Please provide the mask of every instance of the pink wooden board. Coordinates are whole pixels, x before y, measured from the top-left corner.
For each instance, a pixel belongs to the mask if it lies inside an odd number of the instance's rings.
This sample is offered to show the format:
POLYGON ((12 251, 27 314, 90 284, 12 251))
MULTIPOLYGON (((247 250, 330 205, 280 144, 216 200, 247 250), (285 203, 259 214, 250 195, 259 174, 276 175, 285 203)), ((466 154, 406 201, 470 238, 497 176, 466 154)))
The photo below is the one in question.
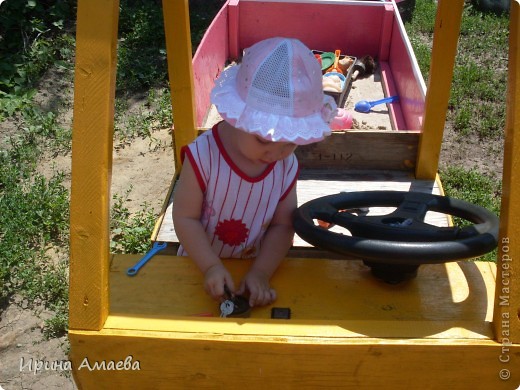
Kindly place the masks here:
POLYGON ((196 115, 196 123, 200 127, 210 107, 210 92, 214 85, 214 81, 218 76, 224 67, 229 57, 229 41, 228 18, 228 10, 225 5, 219 12, 214 19, 200 43, 194 56, 193 61, 194 85, 195 93, 196 115))
POLYGON ((338 48, 345 54, 358 57, 368 54, 375 56, 379 55, 383 23, 387 9, 377 3, 373 5, 359 5, 352 2, 341 4, 306 3, 296 4, 292 2, 270 2, 240 1, 239 5, 240 9, 239 15, 240 47, 247 47, 260 40, 275 36, 281 36, 296 37, 306 44, 309 48, 324 51, 333 51, 338 48))

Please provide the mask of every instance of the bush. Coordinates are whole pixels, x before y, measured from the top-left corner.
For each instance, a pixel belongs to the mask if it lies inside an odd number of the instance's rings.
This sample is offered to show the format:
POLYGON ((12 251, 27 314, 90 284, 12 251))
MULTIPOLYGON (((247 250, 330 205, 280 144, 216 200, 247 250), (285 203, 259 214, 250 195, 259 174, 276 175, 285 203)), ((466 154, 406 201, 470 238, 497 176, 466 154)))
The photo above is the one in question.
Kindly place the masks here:
POLYGON ((59 38, 65 29, 73 24, 75 17, 75 9, 76 1, 70 0, 26 0, 8 0, 0 5, 0 51, 3 57, 0 63, 0 93, 19 94, 33 86, 41 74, 58 56, 61 52, 58 47, 65 42, 59 38))

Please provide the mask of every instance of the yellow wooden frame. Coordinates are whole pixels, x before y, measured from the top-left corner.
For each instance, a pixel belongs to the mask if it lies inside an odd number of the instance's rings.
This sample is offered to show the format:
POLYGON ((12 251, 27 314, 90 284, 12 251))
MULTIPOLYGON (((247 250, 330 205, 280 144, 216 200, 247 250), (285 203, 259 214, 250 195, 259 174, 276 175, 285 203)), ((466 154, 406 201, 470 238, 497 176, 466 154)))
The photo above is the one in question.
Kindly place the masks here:
POLYGON ((175 1, 163 0, 163 12, 165 31, 166 36, 178 37, 175 39, 166 39, 168 66, 168 70, 171 93, 172 107, 175 107, 175 126, 173 134, 173 140, 175 152, 175 165, 177 174, 181 168, 180 148, 184 145, 189 144, 197 135, 197 129, 195 117, 194 88, 193 82, 192 61, 192 50, 189 21, 188 1, 175 1))
POLYGON ((509 63, 506 122, 502 187, 502 201, 500 217, 500 229, 497 264, 497 277, 494 318, 497 340, 503 342, 520 343, 520 270, 518 265, 513 266, 513 259, 517 265, 520 258, 520 226, 518 222, 520 218, 520 179, 518 169, 520 165, 520 0, 511 1, 510 17, 509 54, 509 63))
POLYGON ((70 215, 70 277, 69 308, 70 312, 69 325, 70 329, 83 329, 98 330, 102 328, 108 313, 109 225, 109 214, 113 143, 112 138, 114 124, 117 34, 119 14, 119 0, 108 1, 79 1, 76 38, 76 52, 72 154, 72 173, 70 215))
POLYGON ((432 50, 428 87, 426 96, 425 109, 422 132, 420 138, 416 168, 416 178, 433 180, 437 173, 446 114, 451 88, 452 79, 463 8, 464 0, 439 1, 435 25, 435 37, 432 50))
MULTIPOLYGON (((511 260, 517 262, 520 255, 519 225, 514 223, 520 219, 520 194, 518 173, 514 168, 520 165, 520 147, 517 133, 520 126, 519 84, 520 60, 520 1, 514 0, 511 5, 510 63, 500 236, 494 307, 494 336, 491 340, 468 342, 463 340, 389 339, 346 337, 338 339, 332 334, 329 341, 303 337, 292 340, 271 336, 256 344, 251 344, 247 336, 224 332, 220 338, 208 333, 197 336, 190 333, 191 321, 177 321, 178 332, 167 332, 174 323, 158 318, 153 321, 165 325, 162 331, 147 330, 137 320, 132 323, 133 330, 126 330, 130 319, 117 323, 117 316, 109 317, 109 293, 108 274, 111 261, 130 262, 135 258, 122 256, 113 259, 109 252, 109 218, 117 33, 119 0, 78 0, 78 9, 72 162, 70 261, 70 303, 69 336, 71 340, 71 356, 76 369, 82 352, 89 351, 89 359, 99 361, 110 359, 115 349, 123 355, 153 347, 160 352, 149 361, 159 364, 170 355, 176 357, 180 368, 197 363, 190 356, 199 356, 200 348, 207 348, 207 359, 232 359, 240 348, 259 364, 269 364, 271 354, 281 354, 293 357, 295 373, 318 372, 331 364, 338 373, 337 378, 329 378, 328 385, 347 383, 359 388, 394 383, 396 378, 395 365, 404 366, 403 375, 417 375, 418 382, 408 380, 409 388, 434 383, 450 384, 452 388, 465 387, 464 374, 478 375, 478 366, 483 358, 498 371, 500 367, 501 346, 510 351, 509 357, 517 361, 520 354, 520 274, 511 260), (447 365, 460 365, 462 378, 443 378, 443 368, 447 365), (347 370, 349 377, 339 373, 349 363, 348 356, 364 356, 356 370, 347 370), (312 368, 306 361, 314 353, 323 360, 312 368), (207 341, 213 341, 220 352, 211 354, 207 341), (217 347, 227 340, 236 342, 221 350, 217 347), (421 362, 429 362, 429 367, 422 366, 421 362)), ((449 89, 446 79, 451 78, 453 60, 464 0, 451 1, 441 0, 438 9, 430 82, 416 176, 427 178, 435 177, 449 89)), ((193 86, 187 0, 163 0, 172 99, 175 110, 175 131, 176 165, 179 160, 179 147, 195 137, 193 86)), ((146 385, 153 374, 134 371, 106 372, 74 372, 82 388, 106 388, 111 384, 146 385)), ((261 372, 249 373, 235 372, 231 363, 220 378, 223 382, 231 374, 230 384, 247 383, 248 378, 263 378, 261 372)), ((172 379, 154 388, 170 388, 172 383, 196 385, 204 377, 181 378, 167 372, 164 377, 172 379)), ((265 378, 264 385, 280 387, 277 378, 265 378)), ((516 380, 520 374, 512 371, 519 364, 508 366, 516 380)), ((219 375, 216 366, 211 375, 219 375)), ((503 380, 504 388, 512 383, 503 380)))

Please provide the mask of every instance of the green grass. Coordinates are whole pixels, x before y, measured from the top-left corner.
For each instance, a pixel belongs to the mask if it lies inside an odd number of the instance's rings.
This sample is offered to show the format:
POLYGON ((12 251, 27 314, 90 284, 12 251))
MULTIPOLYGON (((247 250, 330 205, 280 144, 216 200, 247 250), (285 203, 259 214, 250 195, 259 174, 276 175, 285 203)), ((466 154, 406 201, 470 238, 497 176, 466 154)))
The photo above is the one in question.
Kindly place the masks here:
MULTIPOLYGON (((167 76, 166 55, 162 9, 159 1, 143 0, 127 0, 122 1, 119 32, 121 38, 119 43, 118 58, 117 91, 124 94, 146 90, 152 87, 167 87, 167 76)), ((201 0, 195 1, 191 0, 189 5, 192 42, 192 48, 195 50, 212 18, 221 7, 224 2, 223 0, 201 0)))
POLYGON ((152 138, 153 131, 171 127, 173 123, 171 108, 170 88, 152 88, 147 93, 146 99, 137 104, 130 114, 130 101, 125 97, 117 97, 115 105, 115 119, 114 132, 116 140, 123 143, 128 142, 138 137, 145 138, 152 138))
POLYGON ((56 248, 68 247, 68 190, 63 186, 64 176, 58 171, 50 178, 46 178, 36 170, 44 150, 49 149, 59 152, 70 148, 70 129, 65 129, 58 124, 58 112, 44 111, 37 106, 34 101, 38 81, 48 67, 53 66, 66 72, 71 70, 74 38, 65 30, 71 26, 65 20, 74 14, 73 1, 64 1, 53 5, 32 1, 22 2, 7 2, 1 5, 0 20, 0 51, 3 57, 0 66, 0 122, 8 121, 16 131, 8 132, 1 141, 0 168, 0 303, 4 303, 13 294, 20 294, 35 304, 42 304, 56 312, 56 317, 50 320, 53 324, 45 329, 49 336, 62 335, 67 321, 59 320, 66 318, 68 295, 67 279, 68 261, 61 256, 52 255, 56 248))
POLYGON ((426 0, 417 0, 415 9, 411 21, 405 24, 409 39, 414 49, 414 52, 422 74, 425 80, 427 80, 429 71, 431 51, 436 10, 436 6, 435 2, 426 0))
MULTIPOLYGON (((477 11, 467 2, 463 13, 452 87, 452 91, 449 103, 448 122, 453 124, 455 131, 461 136, 476 134, 481 140, 501 138, 505 124, 505 100, 507 79, 508 33, 509 20, 507 15, 498 16, 477 11)), ((428 80, 432 38, 436 11, 436 3, 432 0, 417 0, 412 22, 405 24, 424 79, 428 80)))
POLYGON ((141 91, 163 84, 167 78, 166 57, 162 10, 155 1, 144 0, 122 1, 120 16, 119 29, 120 42, 118 48, 118 63, 116 89, 120 93, 129 93, 141 91))
POLYGON ((463 199, 474 204, 489 208, 493 212, 498 215, 500 211, 500 206, 501 186, 500 181, 487 177, 474 170, 468 170, 458 167, 450 167, 440 172, 443 177, 443 184, 445 191, 454 197, 463 199))
MULTIPOLYGON (((14 293, 22 294, 34 302, 42 302, 56 313, 57 318, 66 316, 68 302, 67 273, 68 262, 50 258, 47 251, 52 248, 67 247, 68 239, 68 193, 62 184, 64 178, 59 174, 47 180, 42 175, 34 174, 33 168, 38 152, 29 144, 20 141, 9 150, 0 154, 0 228, 0 302, 5 300, 14 293), (18 163, 12 165, 8 163, 13 160, 18 163)), ((61 322, 60 330, 53 329, 48 335, 56 335, 64 331, 66 322, 61 322)))
MULTIPOLYGON (((446 195, 472 203, 487 208, 498 216, 500 213, 501 191, 501 181, 483 175, 474 169, 469 170, 458 167, 452 166, 438 172, 442 178, 443 185, 446 195)), ((480 260, 492 261, 496 261, 496 250, 495 250, 481 257, 480 260)), ((458 226, 465 226, 470 223, 455 216, 454 223, 458 226)))
POLYGON ((111 214, 111 232, 112 236, 110 244, 111 253, 145 253, 152 247, 149 238, 154 226, 156 215, 151 211, 148 203, 141 204, 141 210, 132 215, 125 204, 132 190, 131 186, 123 195, 115 194, 113 197, 115 201, 112 207, 111 214))

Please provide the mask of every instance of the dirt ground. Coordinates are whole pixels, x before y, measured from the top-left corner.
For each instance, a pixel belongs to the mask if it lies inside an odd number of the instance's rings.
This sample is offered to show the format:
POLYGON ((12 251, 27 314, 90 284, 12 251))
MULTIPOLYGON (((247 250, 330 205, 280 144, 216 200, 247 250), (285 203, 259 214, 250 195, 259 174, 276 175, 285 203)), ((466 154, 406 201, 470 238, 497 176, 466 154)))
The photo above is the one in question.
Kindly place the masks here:
MULTIPOLYGON (((67 367, 67 355, 68 343, 66 337, 48 340, 43 337, 42 329, 44 320, 53 314, 41 308, 32 309, 30 303, 15 295, 7 306, 0 309, 0 389, 55 389, 67 390, 76 388, 67 367), (45 363, 49 369, 45 369, 45 363)), ((131 187, 130 197, 126 205, 130 211, 138 211, 144 202, 148 202, 158 213, 166 196, 174 171, 171 135, 168 129, 153 132, 153 140, 145 139, 136 139, 129 145, 116 145, 114 152, 114 165, 112 179, 112 193, 123 194, 131 187)), ((445 132, 440 162, 441 167, 448 164, 477 169, 482 172, 497 177, 501 177, 502 165, 501 157, 502 140, 484 143, 470 137, 459 139, 448 127, 445 132)), ((43 107, 52 109, 57 91, 62 95, 61 99, 72 101, 71 85, 65 85, 54 76, 43 82, 39 98, 43 107)), ((66 174, 66 185, 70 185, 70 153, 64 155, 48 156, 46 163, 41 165, 41 172, 48 176, 60 171, 66 174)), ((61 114, 63 125, 71 125, 72 111, 71 106, 61 114)), ((16 131, 11 127, 2 125, 0 132, 3 138, 7 132, 16 131)), ((356 118, 358 129, 367 125, 362 118, 356 118)), ((355 98, 356 89, 352 89, 348 109, 355 98)))

